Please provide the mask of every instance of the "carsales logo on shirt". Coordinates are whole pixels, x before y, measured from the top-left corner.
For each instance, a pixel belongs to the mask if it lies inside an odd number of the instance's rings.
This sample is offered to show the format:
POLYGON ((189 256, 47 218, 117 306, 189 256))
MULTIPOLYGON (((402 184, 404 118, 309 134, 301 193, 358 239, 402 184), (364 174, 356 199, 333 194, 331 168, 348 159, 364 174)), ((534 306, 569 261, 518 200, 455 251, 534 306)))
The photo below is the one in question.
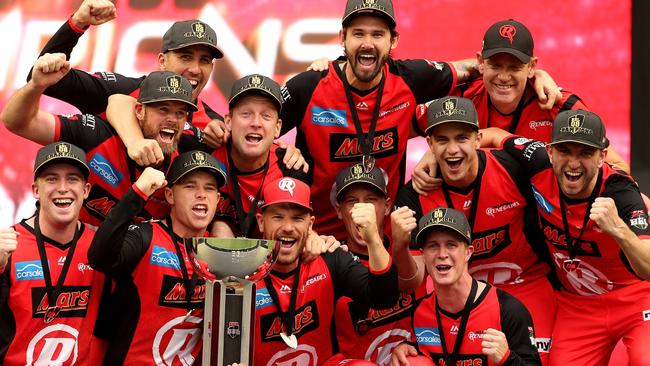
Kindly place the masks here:
POLYGON ((156 265, 175 269, 180 270, 179 260, 176 254, 165 249, 164 247, 154 246, 151 253, 150 263, 156 265))

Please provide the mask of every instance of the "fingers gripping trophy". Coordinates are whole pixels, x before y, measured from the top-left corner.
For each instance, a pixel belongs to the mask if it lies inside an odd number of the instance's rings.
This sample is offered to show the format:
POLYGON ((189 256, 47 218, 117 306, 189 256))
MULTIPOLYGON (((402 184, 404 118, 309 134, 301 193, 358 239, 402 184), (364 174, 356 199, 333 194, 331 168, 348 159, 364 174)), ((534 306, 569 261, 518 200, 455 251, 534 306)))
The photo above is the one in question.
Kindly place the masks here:
POLYGON ((277 258, 279 247, 274 240, 239 238, 227 238, 202 237, 186 239, 186 249, 192 259, 192 263, 198 273, 206 279, 202 361, 203 365, 229 365, 235 363, 251 365, 253 360, 253 348, 255 332, 255 299, 256 283, 267 275, 277 258))

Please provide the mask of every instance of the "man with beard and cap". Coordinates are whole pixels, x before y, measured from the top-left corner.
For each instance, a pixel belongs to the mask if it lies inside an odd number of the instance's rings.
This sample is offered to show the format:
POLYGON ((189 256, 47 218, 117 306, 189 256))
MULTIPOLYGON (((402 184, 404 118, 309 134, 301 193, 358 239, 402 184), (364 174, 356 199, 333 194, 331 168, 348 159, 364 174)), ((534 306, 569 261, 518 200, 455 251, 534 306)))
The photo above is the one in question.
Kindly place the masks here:
POLYGON ((562 287, 557 295, 557 311, 549 362, 554 365, 574 364, 606 365, 616 343, 621 340, 626 347, 631 365, 648 365, 650 360, 646 347, 650 334, 650 232, 648 225, 648 212, 642 200, 638 186, 632 177, 613 168, 606 161, 609 143, 603 121, 593 112, 576 110, 560 112, 554 121, 551 142, 547 144, 517 136, 488 135, 488 145, 501 145, 525 166, 537 202, 538 222, 562 287))
POLYGON ((395 60, 391 56, 399 41, 393 6, 391 0, 347 0, 339 37, 346 56, 328 64, 328 70, 303 72, 288 80, 283 90, 282 133, 297 127, 296 144, 312 168, 312 201, 319 216, 315 223, 316 231, 332 234, 339 239, 345 236, 345 229, 333 209, 335 202, 333 193, 334 177, 331 173, 340 170, 353 162, 362 162, 369 169, 375 164, 384 170, 388 177, 387 190, 389 198, 394 199, 400 183, 404 181, 407 138, 424 133, 414 120, 416 104, 449 94, 457 83, 468 81, 472 75, 477 75, 475 60, 467 60, 449 63, 420 60, 395 60))
POLYGON ((88 254, 91 266, 99 271, 109 273, 116 279, 117 284, 112 303, 112 314, 118 314, 122 319, 112 327, 103 365, 131 364, 136 365, 170 365, 174 364, 193 365, 201 349, 202 320, 205 291, 205 284, 194 271, 184 244, 184 238, 206 236, 208 226, 213 218, 219 198, 219 190, 226 182, 226 173, 222 163, 207 153, 200 151, 191 151, 179 155, 172 163, 167 175, 151 167, 147 168, 115 207, 98 229, 88 254), (171 207, 170 214, 164 219, 132 225, 133 220, 153 193, 164 187, 165 198, 171 207))
MULTIPOLYGON (((299 259, 314 220, 308 185, 293 178, 285 177, 269 183, 264 190, 265 202, 257 216, 259 228, 265 238, 278 241, 280 248, 277 262, 273 265, 271 273, 258 285, 256 296, 256 321, 258 329, 255 335, 255 365, 296 364, 308 366, 322 365, 333 354, 333 342, 330 336, 330 330, 333 319, 335 300, 341 296, 346 296, 376 309, 386 309, 395 305, 399 295, 397 273, 390 256, 382 242, 373 240, 368 243, 368 268, 353 259, 352 255, 339 249, 331 253, 327 253, 308 263, 299 259)), ((359 220, 357 224, 363 237, 369 237, 378 230, 372 220, 359 220)))
POLYGON ((436 365, 542 365, 532 341, 534 330, 531 317, 524 305, 513 296, 484 282, 472 278, 469 273, 468 264, 473 253, 471 228, 463 212, 450 208, 436 208, 424 215, 419 221, 415 242, 422 253, 421 257, 426 271, 433 281, 434 292, 418 302, 412 316, 412 322, 415 334, 415 345, 403 342, 393 350, 392 366, 409 365, 409 356, 415 356, 420 353, 434 361, 436 365))
POLYGON ((31 192, 38 203, 36 215, 9 228, 0 229, 0 363, 5 366, 16 365, 93 365, 93 354, 102 354, 102 344, 92 337, 104 276, 89 265, 87 255, 94 233, 92 229, 79 221, 79 213, 90 188, 87 179, 90 171, 86 163, 85 153, 78 147, 65 142, 55 142, 39 149, 34 164, 34 181, 31 192))
MULTIPOLYGON (((33 68, 32 79, 23 87, 16 91, 7 103, 2 113, 2 120, 9 131, 41 144, 46 144, 55 141, 66 141, 77 145, 85 151, 91 172, 89 179, 91 189, 88 197, 85 201, 80 216, 82 221, 96 226, 104 219, 110 209, 115 206, 144 168, 129 158, 123 142, 109 124, 98 115, 80 114, 70 116, 56 115, 39 109, 39 103, 44 90, 65 76, 70 69, 61 64, 51 65, 46 60, 38 59, 33 68)), ((187 112, 197 110, 191 99, 191 85, 187 80, 176 74, 166 71, 156 71, 147 76, 142 82, 137 104, 134 109, 141 130, 148 138, 156 141, 164 153, 164 160, 157 168, 165 171, 176 152, 177 144, 187 119, 187 112)), ((140 215, 145 218, 160 218, 166 215, 169 208, 160 190, 150 201, 140 215)))
POLYGON ((335 324, 335 334, 339 352, 347 359, 360 359, 381 365, 390 365, 391 350, 395 345, 411 338, 410 312, 417 298, 424 296, 424 286, 416 293, 410 289, 417 288, 422 279, 417 277, 416 268, 410 258, 408 240, 401 240, 393 238, 405 232, 409 234, 418 225, 408 207, 403 207, 391 213, 392 203, 386 194, 385 180, 382 171, 376 166, 367 174, 361 164, 354 164, 338 172, 336 179, 336 208, 339 219, 343 221, 347 232, 347 238, 344 242, 350 251, 364 266, 368 267, 370 245, 382 245, 390 252, 397 268, 402 294, 396 305, 390 309, 378 310, 344 296, 339 298, 336 303, 335 324), (390 215, 393 240, 384 234, 384 220, 390 215), (360 230, 358 224, 362 222, 369 222, 374 231, 360 230), (377 242, 369 244, 369 240, 377 242))
POLYGON ((480 149, 481 135, 475 107, 469 99, 458 97, 445 97, 430 103, 427 113, 428 126, 426 130, 429 147, 435 157, 439 175, 443 181, 441 187, 432 190, 425 196, 417 194, 410 181, 400 190, 396 205, 411 207, 418 219, 426 212, 437 207, 457 208, 467 217, 473 232, 473 253, 469 268, 470 275, 508 292, 524 303, 531 314, 535 325, 535 342, 544 365, 548 364, 549 351, 553 343, 551 338, 555 314, 555 291, 547 277, 551 271, 548 254, 541 239, 542 235, 536 223, 536 205, 524 167, 507 152, 496 149, 480 149))

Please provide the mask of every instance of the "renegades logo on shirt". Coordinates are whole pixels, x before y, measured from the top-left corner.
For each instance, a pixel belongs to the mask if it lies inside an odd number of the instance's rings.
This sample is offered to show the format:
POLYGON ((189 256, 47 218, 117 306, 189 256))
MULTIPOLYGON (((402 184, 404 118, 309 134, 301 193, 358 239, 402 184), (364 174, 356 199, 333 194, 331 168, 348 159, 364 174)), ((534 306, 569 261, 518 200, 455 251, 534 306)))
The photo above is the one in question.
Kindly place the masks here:
MULTIPOLYGON (((362 155, 362 151, 356 134, 331 133, 330 136, 330 162, 347 162, 358 161, 362 155)), ((371 148, 373 157, 380 158, 390 156, 397 154, 399 142, 397 130, 397 126, 389 129, 376 131, 372 143, 371 148)))
MULTIPOLYGON (((319 319, 317 306, 315 300, 311 300, 307 304, 295 310, 294 321, 294 327, 293 334, 298 338, 302 335, 318 328, 319 326, 319 319)), ((284 327, 282 323, 281 312, 274 312, 274 313, 262 315, 260 320, 261 334, 262 342, 269 342, 281 340, 280 333, 285 331, 284 327)))
MULTIPOLYGON (((55 304, 59 309, 58 317, 65 317, 67 318, 74 317, 85 318, 91 294, 91 286, 63 286, 61 293, 57 297, 55 304)), ((49 306, 45 287, 35 287, 31 289, 32 318, 43 318, 49 306)))
MULTIPOLYGON (((183 279, 181 278, 168 275, 164 275, 162 281, 158 304, 160 306, 176 308, 185 308, 187 304, 186 299, 186 291, 183 283, 183 279)), ((197 283, 191 296, 190 303, 195 304, 197 309, 203 307, 205 296, 205 284, 202 280, 197 283)))
MULTIPOLYGON (((540 221, 545 239, 558 249, 564 251, 568 251, 568 248, 566 244, 566 238, 563 230, 555 226, 549 222, 542 216, 540 214, 540 221)), ((602 257, 601 253, 596 242, 581 240, 582 241, 572 243, 576 249, 576 256, 583 256, 602 257)))

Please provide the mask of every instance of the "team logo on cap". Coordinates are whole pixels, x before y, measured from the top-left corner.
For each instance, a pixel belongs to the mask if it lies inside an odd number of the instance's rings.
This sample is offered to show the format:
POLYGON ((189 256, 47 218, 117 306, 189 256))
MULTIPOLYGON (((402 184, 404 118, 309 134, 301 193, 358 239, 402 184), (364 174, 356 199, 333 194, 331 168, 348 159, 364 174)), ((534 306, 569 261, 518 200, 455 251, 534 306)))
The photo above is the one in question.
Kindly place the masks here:
POLYGON ((500 36, 509 40, 511 45, 513 44, 513 40, 516 33, 516 29, 513 25, 509 24, 508 24, 501 26, 499 30, 499 34, 500 36))
POLYGON ((207 40, 211 43, 214 43, 213 39, 206 33, 206 25, 202 22, 195 22, 191 24, 192 30, 191 32, 187 32, 182 35, 187 38, 192 37, 202 39, 200 38, 204 38, 207 40))
POLYGON ((355 11, 367 8, 372 8, 377 9, 382 11, 386 11, 385 10, 384 6, 378 4, 377 0, 363 0, 361 5, 357 5, 354 9, 355 11))
POLYGON ((458 98, 447 98, 442 104, 442 111, 435 113, 434 118, 440 118, 444 116, 450 116, 455 115, 464 116, 468 113, 464 110, 458 108, 458 98))
POLYGON ((250 85, 255 87, 259 86, 262 82, 262 78, 258 75, 254 75, 249 78, 249 83, 250 85))
POLYGON ((295 181, 289 178, 282 178, 278 183, 278 188, 283 191, 289 192, 289 194, 293 197, 294 193, 295 185, 296 187, 295 181))
POLYGON ((166 79, 168 89, 166 89, 172 93, 176 93, 179 91, 181 82, 180 77, 176 76, 171 76, 166 79))
POLYGON ((457 100, 455 99, 447 99, 443 104, 443 109, 446 110, 452 110, 456 109, 457 100))
POLYGON ((576 114, 569 117, 568 120, 567 126, 560 128, 560 132, 568 132, 572 134, 581 133, 591 135, 594 133, 591 129, 583 127, 585 116, 584 114, 576 114))
POLYGON ((56 152, 61 155, 66 155, 69 153, 70 149, 69 145, 64 143, 63 143, 56 145, 56 152))
POLYGON ((353 176, 356 177, 360 176, 363 172, 364 170, 362 166, 358 164, 353 166, 352 171, 353 176))
POLYGON ((443 210, 435 210, 432 214, 431 222, 434 223, 439 223, 444 218, 444 214, 443 210))
POLYGON ((203 164, 206 159, 205 153, 198 151, 193 153, 193 159, 197 162, 201 164, 202 162, 203 164))

